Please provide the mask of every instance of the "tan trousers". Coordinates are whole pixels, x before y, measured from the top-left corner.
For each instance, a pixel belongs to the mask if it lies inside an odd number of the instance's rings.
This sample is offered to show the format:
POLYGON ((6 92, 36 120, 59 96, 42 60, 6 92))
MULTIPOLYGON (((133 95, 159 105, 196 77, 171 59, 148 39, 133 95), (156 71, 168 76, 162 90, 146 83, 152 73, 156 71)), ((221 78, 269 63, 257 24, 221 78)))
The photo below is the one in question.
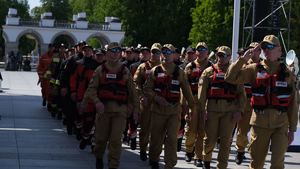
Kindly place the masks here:
POLYGON ((249 123, 250 123, 251 113, 252 115, 252 110, 250 106, 250 103, 246 103, 249 104, 246 106, 243 114, 242 117, 238 123, 237 128, 237 133, 236 148, 238 152, 244 152, 249 142, 248 141, 248 132, 250 131, 250 127, 251 127, 249 123))
POLYGON ((147 147, 150 140, 150 136, 151 122, 151 115, 150 106, 148 107, 144 107, 141 105, 140 129, 139 138, 140 150, 141 152, 145 152, 147 151, 147 147))
POLYGON ((265 128, 261 128, 256 126, 252 126, 251 131, 251 141, 249 151, 250 149, 250 154, 252 159, 250 165, 250 169, 263 169, 266 156, 268 152, 270 141, 271 143, 272 148, 271 163, 271 169, 284 169, 284 156, 287 149, 288 143, 288 136, 287 138, 288 126, 286 125, 279 128, 271 129, 265 128))
POLYGON ((192 153, 195 147, 195 159, 199 159, 203 160, 203 154, 202 156, 203 146, 203 140, 205 133, 205 132, 202 126, 200 129, 197 129, 197 133, 193 132, 191 128, 191 121, 187 121, 186 136, 185 147, 186 145, 186 153, 192 153))
POLYGON ((108 154, 109 168, 118 168, 120 161, 121 151, 122 141, 121 143, 122 134, 125 128, 126 122, 126 113, 117 112, 115 113, 108 113, 104 112, 106 113, 96 115, 95 126, 96 126, 95 135, 95 154, 96 158, 98 158, 102 159, 106 149, 107 145, 107 143, 109 143, 108 148, 109 153, 108 154))
POLYGON ((162 151, 162 146, 164 143, 164 151, 165 149, 164 155, 165 167, 166 169, 170 169, 174 167, 177 163, 177 132, 179 127, 180 117, 179 119, 179 114, 165 115, 161 115, 156 113, 152 113, 151 128, 151 136, 149 152, 149 157, 150 161, 157 162, 159 162, 160 155, 162 151))
POLYGON ((218 138, 220 138, 220 146, 218 155, 217 159, 218 161, 217 168, 222 169, 227 169, 229 154, 231 141, 233 128, 234 128, 235 124, 232 120, 232 113, 230 112, 208 112, 207 116, 207 120, 205 124, 205 129, 204 146, 203 155, 204 161, 211 161, 212 159, 212 153, 218 138))

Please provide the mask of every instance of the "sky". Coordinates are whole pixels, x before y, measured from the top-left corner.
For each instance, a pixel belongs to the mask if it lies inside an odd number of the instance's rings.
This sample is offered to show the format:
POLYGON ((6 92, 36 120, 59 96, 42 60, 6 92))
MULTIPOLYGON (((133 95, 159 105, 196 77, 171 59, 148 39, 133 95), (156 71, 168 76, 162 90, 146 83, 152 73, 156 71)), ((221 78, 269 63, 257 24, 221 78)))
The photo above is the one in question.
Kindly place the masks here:
POLYGON ((29 6, 30 6, 30 10, 34 8, 35 7, 40 5, 40 0, 28 0, 29 6))

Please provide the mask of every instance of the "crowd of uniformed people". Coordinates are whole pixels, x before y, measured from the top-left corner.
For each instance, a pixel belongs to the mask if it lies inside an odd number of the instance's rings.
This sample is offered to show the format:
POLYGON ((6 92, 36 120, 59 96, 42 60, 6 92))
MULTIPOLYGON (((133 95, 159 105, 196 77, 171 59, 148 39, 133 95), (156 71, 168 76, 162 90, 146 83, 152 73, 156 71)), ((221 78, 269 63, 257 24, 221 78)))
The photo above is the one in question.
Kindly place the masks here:
POLYGON ((116 42, 109 43, 102 49, 94 49, 82 40, 73 47, 67 49, 64 44, 50 45, 48 51, 41 57, 37 70, 42 91, 43 103, 53 117, 63 121, 69 135, 75 134, 79 142, 79 148, 84 149, 89 145, 96 158, 96 169, 104 168, 103 157, 107 148, 108 152, 108 168, 117 168, 121 165, 120 161, 122 142, 129 144, 132 150, 136 150, 138 144, 139 148, 140 160, 148 162, 151 168, 155 169, 159 168, 160 155, 164 147, 164 168, 169 169, 174 168, 177 162, 177 152, 182 150, 182 141, 185 137, 185 161, 190 163, 193 159, 196 167, 210 168, 213 150, 218 146, 217 168, 222 169, 227 168, 230 149, 235 131, 237 136, 236 145, 236 164, 241 164, 245 158, 245 152, 248 147, 251 156, 250 169, 262 169, 265 163, 265 159, 270 146, 272 146, 271 169, 284 169, 284 155, 289 144, 293 141, 298 121, 298 94, 296 90, 296 77, 285 64, 279 61, 282 54, 280 42, 275 35, 267 35, 260 43, 254 42, 247 47, 239 51, 237 61, 233 62, 231 50, 228 46, 220 46, 214 50, 214 54, 209 56, 210 50, 205 42, 199 42, 194 48, 188 47, 182 51, 169 44, 154 43, 150 48, 145 46, 131 47, 122 47, 116 42), (265 54, 265 60, 259 57, 261 52, 265 54), (250 130, 250 142, 247 136, 250 130))

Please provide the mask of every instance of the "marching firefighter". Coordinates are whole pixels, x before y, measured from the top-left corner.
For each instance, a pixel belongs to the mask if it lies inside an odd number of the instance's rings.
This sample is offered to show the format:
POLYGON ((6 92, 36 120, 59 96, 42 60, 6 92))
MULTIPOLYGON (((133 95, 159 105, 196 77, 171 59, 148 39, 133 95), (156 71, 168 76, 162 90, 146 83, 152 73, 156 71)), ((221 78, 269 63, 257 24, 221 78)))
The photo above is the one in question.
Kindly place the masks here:
MULTIPOLYGON (((185 143, 186 151, 185 160, 189 163, 196 154, 194 164, 198 167, 202 167, 202 161, 203 159, 202 154, 203 146, 204 130, 204 126, 203 122, 204 122, 203 116, 198 116, 197 114, 193 116, 190 113, 188 109, 187 111, 186 118, 187 126, 186 135, 186 139, 185 143), (196 131, 193 130, 193 126, 194 128, 196 124, 196 131)), ((198 83, 201 75, 204 70, 212 65, 208 60, 208 46, 203 42, 199 42, 196 47, 196 50, 195 55, 197 56, 196 60, 188 64, 185 69, 185 73, 188 78, 189 83, 195 100, 197 100, 198 92, 198 83)))
POLYGON ((43 99, 42 105, 45 106, 46 106, 46 102, 48 98, 49 90, 49 81, 46 76, 46 72, 52 60, 52 57, 54 49, 55 49, 53 45, 51 44, 48 45, 48 50, 45 54, 41 56, 39 63, 37 67, 37 71, 39 78, 39 82, 41 86, 42 97, 43 99))
POLYGON ((181 93, 180 90, 182 90, 183 96, 187 99, 189 106, 194 112, 194 108, 195 104, 188 82, 184 74, 184 71, 174 64, 172 54, 175 50, 174 46, 170 44, 165 44, 162 49, 162 64, 159 65, 153 68, 150 75, 146 81, 144 87, 144 93, 148 101, 153 101, 151 108, 151 135, 149 153, 149 162, 153 169, 159 168, 159 161, 160 155, 162 151, 162 145, 165 145, 165 169, 173 168, 177 163, 177 134, 179 127, 181 112, 181 105, 180 101, 181 97, 181 93))
POLYGON ((57 47, 56 48, 53 55, 52 60, 50 64, 46 73, 47 78, 50 80, 49 95, 48 105, 49 104, 50 104, 50 108, 51 116, 55 118, 56 114, 58 119, 62 119, 62 112, 60 99, 60 81, 61 65, 64 59, 65 55, 65 48, 64 44, 62 44, 57 47))
MULTIPOLYGON (((128 135, 130 143, 130 148, 133 150, 135 150, 137 145, 136 141, 137 137, 137 128, 139 124, 135 122, 135 121, 132 116, 128 118, 129 127, 128 131, 128 135)), ((139 65, 146 62, 150 59, 150 49, 147 47, 142 47, 141 50, 140 55, 140 59, 139 61, 132 64, 131 64, 129 69, 133 77, 139 65)), ((145 82, 144 80, 143 84, 145 82)))
POLYGON ((80 149, 85 149, 86 145, 91 143, 91 138, 93 134, 92 129, 94 125, 95 113, 94 105, 91 101, 85 106, 87 107, 81 107, 80 105, 83 98, 85 92, 88 86, 90 79, 91 79, 95 69, 99 66, 99 64, 96 59, 98 59, 95 57, 103 57, 100 55, 93 55, 93 49, 90 45, 86 45, 82 48, 84 57, 80 60, 77 62, 77 66, 75 71, 70 80, 71 80, 70 88, 71 90, 71 95, 76 102, 78 106, 77 107, 83 109, 78 110, 79 114, 77 116, 77 129, 80 130, 81 138, 80 146, 79 144, 80 149))
POLYGON ((252 84, 252 90, 251 105, 253 110, 250 122, 251 128, 251 138, 249 150, 251 156, 250 169, 262 169, 264 166, 266 155, 267 155, 270 143, 272 147, 271 164, 271 168, 284 168, 284 155, 289 144, 291 144, 294 139, 294 133, 297 129, 298 115, 297 93, 295 85, 295 80, 291 71, 288 70, 285 64, 280 63, 279 59, 282 54, 282 50, 279 39, 273 35, 266 35, 260 45, 245 52, 245 54, 237 60, 237 62, 233 63, 227 72, 225 78, 226 81, 239 84, 250 83, 252 84), (261 48, 267 58, 258 64, 251 64, 243 67, 259 48, 261 48))
MULTIPOLYGON (((248 143, 248 133, 250 130, 250 124, 249 124, 252 112, 252 109, 250 103, 250 99, 252 95, 252 85, 249 83, 245 83, 244 86, 247 98, 247 99, 244 110, 242 113, 241 119, 239 121, 237 125, 237 131, 236 146, 237 152, 235 160, 238 165, 242 163, 245 158, 245 148, 247 147, 248 143)), ((254 54, 252 58, 245 64, 245 66, 254 63, 259 63, 260 61, 260 57, 259 57, 261 50, 257 50, 254 54)), ((260 45, 256 42, 252 42, 246 50, 248 50, 252 48, 254 48, 258 45, 260 45)), ((239 53, 239 56, 242 56, 244 54, 245 50, 239 53)))
MULTIPOLYGON (((72 100, 71 95, 70 87, 71 81, 71 77, 74 73, 76 69, 77 65, 77 61, 83 58, 82 49, 82 48, 86 43, 83 41, 81 41, 75 45, 75 53, 69 56, 69 58, 64 61, 63 66, 64 64, 63 69, 60 77, 61 85, 61 95, 63 98, 63 104, 62 109, 65 116, 65 123, 67 126, 67 131, 69 135, 73 134, 73 126, 76 129, 75 124, 75 117, 77 114, 77 106, 75 100, 72 100)), ((78 141, 80 138, 80 131, 76 130, 75 130, 75 133, 77 136, 78 141)))
POLYGON ((150 136, 151 113, 151 101, 146 99, 144 95, 143 88, 143 86, 150 73, 152 68, 160 64, 161 49, 161 45, 158 43, 154 43, 151 48, 151 53, 150 60, 143 63, 138 67, 133 79, 140 99, 140 111, 141 109, 140 124, 139 140, 140 148, 140 158, 142 161, 146 161, 148 157, 147 156, 147 147, 149 142, 150 136))
POLYGON ((116 168, 119 166, 121 153, 121 144, 122 134, 125 128, 126 123, 126 119, 128 116, 128 105, 132 105, 134 118, 137 122, 139 109, 139 103, 135 87, 129 70, 120 62, 121 56, 121 48, 118 43, 114 42, 107 45, 106 62, 97 68, 91 80, 82 102, 82 106, 86 106, 91 100, 95 105, 96 109, 95 132, 95 142, 96 144, 94 150, 96 158, 96 168, 101 169, 104 167, 103 162, 103 157, 108 143, 108 149, 109 153, 108 160, 108 164, 109 168, 116 168))
POLYGON ((242 85, 236 85, 228 83, 224 81, 224 75, 228 68, 231 57, 231 49, 226 46, 220 46, 216 54, 217 59, 217 63, 206 69, 205 69, 200 78, 198 85, 199 85, 198 92, 198 100, 199 102, 198 107, 200 111, 200 116, 203 116, 205 121, 205 133, 203 151, 203 162, 204 160, 203 169, 210 169, 210 163, 212 159, 212 153, 218 138, 220 138, 220 146, 218 155, 217 159, 218 161, 217 168, 222 169, 227 169, 230 148, 233 128, 239 119, 241 113, 244 107, 244 103, 246 98, 244 89, 242 85))
MULTIPOLYGON (((186 105, 186 101, 183 97, 181 101, 182 105, 182 109, 181 116, 180 125, 177 136, 177 150, 178 152, 181 151, 182 147, 182 143, 185 131, 186 120, 185 117, 187 113, 188 109, 189 111, 187 104, 186 105)), ((185 54, 185 58, 181 65, 179 65, 180 68, 184 70, 187 65, 195 60, 195 50, 191 47, 190 46, 186 49, 185 54)), ((173 55, 175 59, 177 57, 176 54, 177 56, 176 51, 173 55)), ((177 63, 178 65, 178 61, 174 60, 175 65, 177 63)))

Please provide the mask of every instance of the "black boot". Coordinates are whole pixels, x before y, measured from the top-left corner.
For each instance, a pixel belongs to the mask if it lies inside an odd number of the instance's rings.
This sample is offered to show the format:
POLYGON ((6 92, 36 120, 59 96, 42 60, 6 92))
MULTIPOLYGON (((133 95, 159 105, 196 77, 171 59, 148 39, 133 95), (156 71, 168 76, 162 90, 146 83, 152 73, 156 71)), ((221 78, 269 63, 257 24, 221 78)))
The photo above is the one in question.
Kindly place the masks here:
POLYGON ((186 153, 185 156, 185 161, 187 162, 191 162, 194 155, 194 153, 186 153))
POLYGON ((240 165, 243 161, 245 158, 245 152, 237 152, 235 160, 236 164, 240 165))
POLYGON ((103 161, 102 159, 96 158, 96 169, 103 169, 104 168, 103 161))
POLYGON ((210 161, 204 161, 203 168, 204 169, 210 169, 210 161))
POLYGON ((149 162, 149 163, 151 167, 151 169, 159 169, 159 163, 158 162, 150 161, 149 162))
POLYGON ((131 150, 136 150, 136 145, 137 147, 136 142, 136 137, 132 138, 130 140, 130 146, 131 150))
POLYGON ((177 152, 180 152, 182 149, 182 142, 183 138, 179 138, 177 141, 177 152))
POLYGON ((81 150, 85 149, 88 143, 88 140, 84 139, 82 139, 80 143, 79 147, 81 150))
POLYGON ((129 139, 127 135, 127 131, 126 134, 124 131, 123 136, 123 140, 122 138, 123 143, 128 143, 129 141, 129 139))
POLYGON ((47 99, 43 98, 42 106, 46 106, 46 100, 47 99))
POLYGON ((142 151, 140 153, 140 158, 142 161, 146 161, 148 159, 147 154, 146 152, 142 151))
POLYGON ((201 159, 195 159, 194 164, 196 167, 202 167, 203 166, 202 161, 201 159))

